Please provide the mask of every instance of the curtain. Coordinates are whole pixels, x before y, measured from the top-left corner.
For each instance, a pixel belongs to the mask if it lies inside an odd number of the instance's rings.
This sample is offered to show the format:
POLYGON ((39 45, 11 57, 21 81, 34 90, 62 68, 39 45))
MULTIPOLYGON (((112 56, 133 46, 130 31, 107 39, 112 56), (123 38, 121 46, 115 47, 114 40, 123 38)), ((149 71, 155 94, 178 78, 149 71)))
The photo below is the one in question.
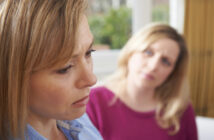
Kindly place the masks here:
POLYGON ((186 39, 190 55, 189 71, 188 74, 190 85, 190 89, 192 101, 195 110, 197 115, 205 116, 210 117, 214 117, 214 0, 186 0, 185 5, 185 10, 184 31, 184 35, 186 39))

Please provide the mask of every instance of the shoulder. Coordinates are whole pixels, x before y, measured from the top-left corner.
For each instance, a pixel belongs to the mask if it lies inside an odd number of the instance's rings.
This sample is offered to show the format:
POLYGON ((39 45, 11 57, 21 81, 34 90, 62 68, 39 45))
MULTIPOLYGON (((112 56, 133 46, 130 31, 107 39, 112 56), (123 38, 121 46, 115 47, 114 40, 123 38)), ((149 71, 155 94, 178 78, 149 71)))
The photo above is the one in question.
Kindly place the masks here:
POLYGON ((99 100, 97 101, 106 100, 110 100, 114 97, 114 93, 109 89, 103 86, 99 86, 101 87, 96 87, 91 89, 90 96, 90 100, 99 100))
POLYGON ((191 103, 189 103, 185 110, 183 114, 183 117, 186 117, 184 118, 189 117, 195 117, 195 113, 193 107, 191 103))
POLYGON ((183 116, 181 118, 181 129, 183 129, 183 131, 182 132, 186 134, 186 138, 189 140, 195 140, 199 139, 197 137, 198 133, 197 135, 197 130, 196 119, 194 110, 192 104, 190 103, 187 107, 183 114, 183 116))
MULTIPOLYGON (((27 127, 25 128, 27 128, 25 132, 25 139, 28 140, 48 140, 38 132, 29 124, 27 124, 27 127)), ((17 139, 11 139, 14 140, 19 140, 17 139)))
POLYGON ((191 128, 196 127, 196 119, 194 110, 192 104, 189 104, 181 117, 181 124, 186 127, 186 130, 189 126, 191 128))
POLYGON ((113 94, 111 90, 104 86, 98 86, 100 87, 95 87, 91 89, 91 94, 100 93, 100 94, 105 93, 112 93, 113 94))
POLYGON ((115 96, 114 95, 110 90, 105 87, 101 86, 103 87, 97 87, 92 89, 90 94, 90 98, 86 108, 86 111, 91 120, 95 126, 99 129, 101 124, 100 124, 104 117, 105 118, 106 118, 106 114, 110 113, 109 112, 110 107, 113 100, 115 96))
POLYGON ((82 139, 88 139, 92 140, 96 139, 97 140, 101 140, 102 138, 102 137, 97 129, 93 124, 86 113, 83 115, 83 116, 76 120, 78 121, 78 122, 82 124, 83 128, 84 128, 83 131, 82 130, 80 137, 81 135, 82 139))

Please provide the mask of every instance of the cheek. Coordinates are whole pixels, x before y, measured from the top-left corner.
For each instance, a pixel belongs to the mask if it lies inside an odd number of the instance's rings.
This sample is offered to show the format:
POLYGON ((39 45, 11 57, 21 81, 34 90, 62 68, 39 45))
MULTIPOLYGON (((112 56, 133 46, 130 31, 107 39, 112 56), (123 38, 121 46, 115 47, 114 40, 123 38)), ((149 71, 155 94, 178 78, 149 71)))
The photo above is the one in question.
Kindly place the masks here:
POLYGON ((172 69, 168 69, 170 70, 166 70, 161 73, 160 74, 160 78, 163 83, 169 76, 172 72, 172 69))
POLYGON ((136 71, 138 68, 139 70, 139 68, 142 64, 140 62, 138 57, 134 55, 133 56, 129 58, 128 65, 128 70, 129 72, 134 71, 136 71))
POLYGON ((92 74, 93 72, 93 61, 91 57, 90 58, 88 62, 88 65, 89 69, 91 72, 92 74))
POLYGON ((47 103, 48 102, 58 105, 66 103, 69 96, 68 97, 67 91, 66 89, 59 86, 54 86, 56 87, 48 88, 45 90, 44 91, 44 92, 48 98, 45 99, 47 99, 47 103))
POLYGON ((135 70, 136 72, 136 67, 134 67, 133 62, 132 64, 129 60, 127 68, 128 74, 128 76, 134 76, 132 75, 136 73, 135 70))
POLYGON ((62 85, 62 83, 57 84, 50 81, 44 80, 46 81, 35 81, 31 83, 30 98, 30 103, 38 104, 49 105, 61 105, 66 103, 66 100, 68 100, 68 94, 67 90, 68 90, 65 85, 66 84, 62 85))

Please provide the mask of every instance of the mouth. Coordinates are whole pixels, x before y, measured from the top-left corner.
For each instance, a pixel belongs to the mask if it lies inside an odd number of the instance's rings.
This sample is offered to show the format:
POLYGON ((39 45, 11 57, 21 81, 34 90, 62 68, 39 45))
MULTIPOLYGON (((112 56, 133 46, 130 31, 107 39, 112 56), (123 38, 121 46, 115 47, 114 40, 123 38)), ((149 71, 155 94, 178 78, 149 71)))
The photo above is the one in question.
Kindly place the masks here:
POLYGON ((145 73, 142 73, 142 77, 148 80, 154 80, 155 79, 153 75, 145 73))
POLYGON ((81 107, 86 106, 89 100, 89 96, 86 96, 84 97, 79 100, 75 101, 72 105, 75 107, 81 107))

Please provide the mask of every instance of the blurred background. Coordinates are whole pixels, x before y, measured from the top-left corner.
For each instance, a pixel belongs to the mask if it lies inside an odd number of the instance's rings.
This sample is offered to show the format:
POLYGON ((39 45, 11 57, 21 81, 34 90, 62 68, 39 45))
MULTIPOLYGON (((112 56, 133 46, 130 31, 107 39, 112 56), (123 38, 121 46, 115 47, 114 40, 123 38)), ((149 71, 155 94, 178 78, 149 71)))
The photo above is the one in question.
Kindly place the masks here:
MULTIPOLYGON (((144 26, 152 22, 160 22, 168 24, 177 29, 182 34, 183 34, 187 42, 190 55, 190 62, 188 74, 189 86, 192 102, 197 116, 214 118, 214 14, 214 0, 89 0, 88 18, 91 29, 95 39, 95 47, 98 51, 94 55, 94 71, 98 78, 98 84, 102 83, 103 79, 114 71, 116 67, 118 54, 120 50, 133 33, 144 26)), ((211 124, 214 128, 214 123, 211 124)), ((213 135, 212 139, 214 139, 213 135)))
POLYGON ((151 22, 155 22, 156 21, 165 23, 169 24, 169 0, 126 0, 90 0, 89 18, 89 22, 90 26, 95 38, 95 44, 99 44, 100 49, 107 49, 105 48, 114 49, 119 49, 123 47, 123 46, 132 34, 134 32, 143 26, 151 22))

